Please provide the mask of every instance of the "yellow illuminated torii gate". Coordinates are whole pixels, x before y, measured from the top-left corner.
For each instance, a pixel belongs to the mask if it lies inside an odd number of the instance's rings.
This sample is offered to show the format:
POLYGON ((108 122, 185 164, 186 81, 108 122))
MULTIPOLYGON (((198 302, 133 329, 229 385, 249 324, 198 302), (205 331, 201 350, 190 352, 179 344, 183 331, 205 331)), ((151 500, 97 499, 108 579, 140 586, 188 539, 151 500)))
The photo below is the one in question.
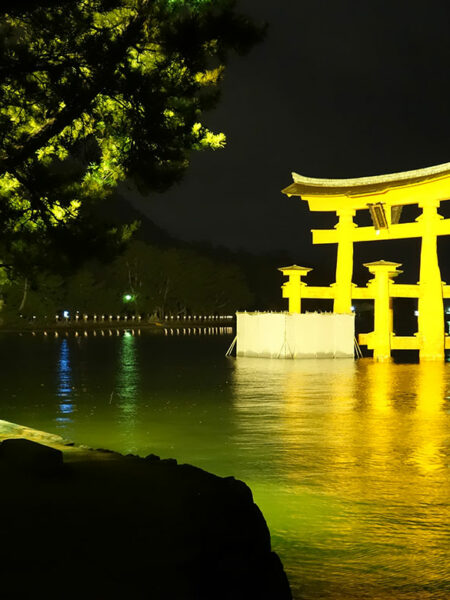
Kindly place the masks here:
MULTIPOLYGON (((418 297, 418 332, 415 345, 411 340, 403 342, 407 348, 415 347, 419 348, 421 360, 443 360, 446 343, 445 337, 443 297, 450 297, 450 286, 445 286, 441 280, 437 250, 437 235, 450 235, 450 219, 443 219, 438 213, 440 202, 450 199, 450 162, 437 166, 411 171, 378 176, 347 179, 320 179, 306 177, 293 173, 293 183, 282 191, 289 196, 299 196, 308 202, 310 211, 327 211, 336 212, 338 220, 334 230, 313 230, 313 244, 337 243, 336 281, 331 288, 314 288, 294 286, 303 297, 334 298, 334 312, 347 313, 351 311, 352 298, 375 298, 366 288, 358 288, 352 283, 353 267, 353 242, 374 241, 413 238, 422 238, 419 285, 394 285, 388 276, 389 270, 396 272, 394 267, 385 268, 375 263, 367 265, 376 278, 380 273, 385 273, 389 291, 391 297, 418 297), (422 212, 415 222, 399 223, 402 207, 409 204, 418 204, 422 212), (374 224, 368 227, 358 227, 353 220, 357 210, 369 210, 374 224)), ((290 277, 294 283, 298 271, 290 277)), ((401 348, 401 343, 398 339, 396 347, 401 348)), ((369 343, 363 338, 363 343, 369 343)))

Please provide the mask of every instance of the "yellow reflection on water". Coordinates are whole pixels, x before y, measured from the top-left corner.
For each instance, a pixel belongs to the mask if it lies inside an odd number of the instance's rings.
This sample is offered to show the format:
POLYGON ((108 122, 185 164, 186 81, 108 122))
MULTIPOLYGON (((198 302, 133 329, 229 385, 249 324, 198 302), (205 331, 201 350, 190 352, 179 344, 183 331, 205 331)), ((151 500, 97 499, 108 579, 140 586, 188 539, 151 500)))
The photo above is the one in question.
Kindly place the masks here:
POLYGON ((234 391, 238 444, 257 449, 262 437, 267 439, 266 450, 272 452, 271 469, 264 484, 252 481, 256 497, 268 519, 274 537, 281 545, 278 549, 289 565, 291 580, 301 584, 304 593, 308 577, 317 597, 343 598, 347 597, 408 598, 444 598, 444 590, 450 588, 446 564, 450 564, 450 418, 449 409, 450 365, 446 363, 398 364, 340 360, 283 360, 237 358, 234 371, 234 391), (436 595, 429 592, 436 587, 436 595))
POLYGON ((445 375, 449 367, 444 363, 419 364, 419 375, 417 383, 416 417, 414 437, 420 441, 417 445, 412 455, 412 459, 424 474, 441 469, 446 458, 444 447, 445 439, 448 435, 447 423, 440 417, 445 411, 446 384, 445 375))

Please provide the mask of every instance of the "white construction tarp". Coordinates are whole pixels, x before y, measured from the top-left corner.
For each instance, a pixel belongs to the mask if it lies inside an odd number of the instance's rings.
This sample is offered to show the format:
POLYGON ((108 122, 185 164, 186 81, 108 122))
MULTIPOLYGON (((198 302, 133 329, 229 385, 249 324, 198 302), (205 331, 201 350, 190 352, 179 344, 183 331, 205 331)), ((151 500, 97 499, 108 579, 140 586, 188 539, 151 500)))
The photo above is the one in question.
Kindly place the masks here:
POLYGON ((237 313, 237 356, 281 358, 348 358, 354 356, 354 315, 348 314, 322 313, 250 313, 237 313))

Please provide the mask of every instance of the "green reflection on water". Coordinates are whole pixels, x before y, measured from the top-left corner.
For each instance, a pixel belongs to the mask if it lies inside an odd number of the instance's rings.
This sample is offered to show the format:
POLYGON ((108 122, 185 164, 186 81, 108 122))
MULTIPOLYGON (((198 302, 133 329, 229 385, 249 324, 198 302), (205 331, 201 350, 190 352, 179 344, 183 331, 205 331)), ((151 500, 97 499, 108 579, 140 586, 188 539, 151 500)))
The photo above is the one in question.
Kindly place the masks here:
POLYGON ((116 386, 114 392, 118 398, 116 404, 119 410, 119 414, 118 419, 121 425, 121 435, 122 443, 129 453, 135 450, 134 444, 130 444, 136 424, 137 408, 137 403, 139 391, 139 371, 136 347, 136 338, 126 330, 120 340, 120 348, 118 357, 117 378, 116 386))

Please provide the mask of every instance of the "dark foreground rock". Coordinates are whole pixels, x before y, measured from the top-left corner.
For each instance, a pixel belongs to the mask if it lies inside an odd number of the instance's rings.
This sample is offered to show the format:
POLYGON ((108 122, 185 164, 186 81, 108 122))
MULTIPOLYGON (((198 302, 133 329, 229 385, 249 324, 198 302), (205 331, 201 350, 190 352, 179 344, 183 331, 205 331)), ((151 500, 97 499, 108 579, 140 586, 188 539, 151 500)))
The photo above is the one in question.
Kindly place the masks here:
POLYGON ((0 442, 0 589, 3 598, 73 598, 102 600, 109 598, 169 600, 287 600, 291 598, 288 582, 278 556, 271 551, 269 531, 248 487, 234 478, 221 478, 189 465, 177 465, 175 460, 160 460, 154 454, 145 459, 102 451, 62 452, 25 439, 0 442))

